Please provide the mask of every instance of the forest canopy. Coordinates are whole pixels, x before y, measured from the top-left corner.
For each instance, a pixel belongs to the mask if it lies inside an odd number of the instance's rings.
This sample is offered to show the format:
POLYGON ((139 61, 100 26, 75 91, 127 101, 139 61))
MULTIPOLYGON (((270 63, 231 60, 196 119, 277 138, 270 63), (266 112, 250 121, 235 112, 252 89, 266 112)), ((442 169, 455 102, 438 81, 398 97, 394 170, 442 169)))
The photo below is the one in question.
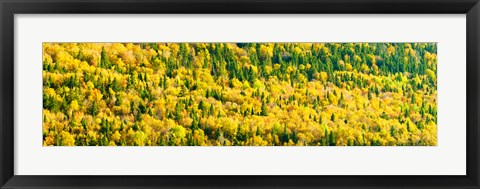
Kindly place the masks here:
POLYGON ((437 146, 437 43, 43 43, 43 146, 437 146))

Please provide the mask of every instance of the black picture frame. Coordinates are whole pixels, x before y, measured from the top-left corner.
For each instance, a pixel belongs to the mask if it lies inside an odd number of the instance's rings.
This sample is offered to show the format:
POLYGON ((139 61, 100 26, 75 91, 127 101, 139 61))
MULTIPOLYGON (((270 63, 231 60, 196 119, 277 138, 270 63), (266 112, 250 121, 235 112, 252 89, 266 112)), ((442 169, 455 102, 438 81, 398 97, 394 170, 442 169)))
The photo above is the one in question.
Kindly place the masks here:
POLYGON ((1 59, 0 70, 1 76, 0 91, 0 184, 1 188, 263 188, 380 188, 456 188, 469 189, 480 188, 479 181, 479 124, 478 120, 479 94, 479 27, 480 9, 479 0, 137 0, 35 0, 0 0, 1 39, 0 54, 1 59), (467 116, 467 176, 461 176, 353 176, 223 176, 219 175, 213 176, 95 176, 32 176, 14 175, 14 41, 14 14, 33 14, 88 14, 92 13, 101 14, 136 14, 221 13, 253 13, 264 14, 273 13, 290 14, 295 13, 318 14, 328 13, 337 14, 343 13, 402 14, 414 13, 427 14, 466 14, 467 20, 467 116))

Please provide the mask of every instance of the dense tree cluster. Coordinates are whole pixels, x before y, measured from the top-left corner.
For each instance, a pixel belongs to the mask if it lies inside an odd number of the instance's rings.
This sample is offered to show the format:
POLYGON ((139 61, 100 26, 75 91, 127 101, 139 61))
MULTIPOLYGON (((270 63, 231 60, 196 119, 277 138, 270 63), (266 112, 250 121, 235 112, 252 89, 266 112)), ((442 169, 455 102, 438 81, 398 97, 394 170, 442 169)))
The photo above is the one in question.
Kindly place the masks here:
POLYGON ((354 146, 437 145, 437 57, 436 43, 137 43, 43 43, 43 145, 111 146, 184 146, 242 146, 261 145, 274 146, 295 145, 318 146, 354 146))

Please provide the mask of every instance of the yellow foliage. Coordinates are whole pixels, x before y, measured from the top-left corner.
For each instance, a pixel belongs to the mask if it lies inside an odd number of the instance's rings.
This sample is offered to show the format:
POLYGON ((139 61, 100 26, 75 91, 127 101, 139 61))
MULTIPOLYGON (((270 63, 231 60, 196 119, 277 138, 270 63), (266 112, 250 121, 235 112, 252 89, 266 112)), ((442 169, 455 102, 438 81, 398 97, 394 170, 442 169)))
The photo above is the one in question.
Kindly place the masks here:
POLYGON ((393 146, 410 145, 437 145, 437 67, 436 44, 426 43, 269 43, 252 44, 243 43, 43 43, 43 115, 42 133, 44 146, 183 146, 187 145, 204 146, 275 146, 308 146, 325 145, 350 146, 373 145, 393 146))

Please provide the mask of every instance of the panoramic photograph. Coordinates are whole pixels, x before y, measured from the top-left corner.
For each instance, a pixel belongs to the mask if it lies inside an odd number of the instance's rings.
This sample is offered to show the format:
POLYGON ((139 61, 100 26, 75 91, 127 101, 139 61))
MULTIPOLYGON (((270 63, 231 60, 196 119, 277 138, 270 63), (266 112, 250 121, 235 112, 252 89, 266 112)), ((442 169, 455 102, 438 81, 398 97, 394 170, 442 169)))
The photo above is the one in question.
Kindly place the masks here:
POLYGON ((43 85, 42 146, 437 146, 437 43, 251 43, 43 43, 42 65, 43 85))

